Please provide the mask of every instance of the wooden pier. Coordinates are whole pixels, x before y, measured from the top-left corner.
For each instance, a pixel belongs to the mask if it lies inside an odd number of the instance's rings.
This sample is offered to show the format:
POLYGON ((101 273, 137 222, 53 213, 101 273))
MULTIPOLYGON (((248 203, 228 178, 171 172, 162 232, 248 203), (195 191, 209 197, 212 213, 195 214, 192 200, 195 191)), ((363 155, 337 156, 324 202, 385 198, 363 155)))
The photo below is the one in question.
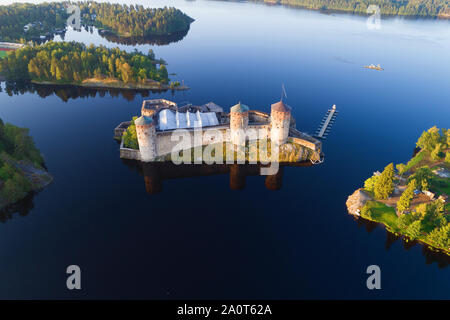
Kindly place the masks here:
POLYGON ((316 132, 316 137, 324 140, 330 131, 332 126, 333 125, 338 112, 336 108, 336 105, 333 105, 333 107, 327 111, 319 127, 316 132))

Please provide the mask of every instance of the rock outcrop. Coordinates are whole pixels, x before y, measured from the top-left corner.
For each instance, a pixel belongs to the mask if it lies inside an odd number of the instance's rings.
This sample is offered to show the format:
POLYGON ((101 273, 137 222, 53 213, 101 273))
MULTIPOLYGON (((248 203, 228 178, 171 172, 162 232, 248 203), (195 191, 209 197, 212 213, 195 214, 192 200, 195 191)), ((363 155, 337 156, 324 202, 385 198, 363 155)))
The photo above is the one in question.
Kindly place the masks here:
POLYGON ((373 200, 371 196, 366 192, 362 189, 357 189, 352 195, 347 198, 346 204, 348 211, 350 214, 359 216, 361 208, 365 205, 367 201, 373 200))

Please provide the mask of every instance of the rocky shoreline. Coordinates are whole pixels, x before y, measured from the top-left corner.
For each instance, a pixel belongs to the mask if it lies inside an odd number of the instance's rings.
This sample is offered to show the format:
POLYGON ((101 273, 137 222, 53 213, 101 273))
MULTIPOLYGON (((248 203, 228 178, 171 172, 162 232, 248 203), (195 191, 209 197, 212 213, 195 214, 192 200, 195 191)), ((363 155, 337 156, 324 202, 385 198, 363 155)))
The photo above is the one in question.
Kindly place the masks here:
POLYGON ((63 84, 55 82, 47 81, 36 81, 32 80, 31 82, 35 84, 42 85, 65 85, 82 87, 96 89, 118 89, 141 90, 173 90, 182 91, 190 89, 188 86, 184 86, 172 87, 169 85, 162 84, 156 81, 152 81, 146 84, 133 83, 127 84, 120 81, 101 81, 92 79, 88 79, 80 83, 73 83, 63 84))
POLYGON ((362 209, 367 202, 373 200, 372 196, 371 196, 361 188, 356 190, 353 194, 349 196, 346 202, 346 205, 349 213, 356 216, 360 216, 361 209, 362 209))

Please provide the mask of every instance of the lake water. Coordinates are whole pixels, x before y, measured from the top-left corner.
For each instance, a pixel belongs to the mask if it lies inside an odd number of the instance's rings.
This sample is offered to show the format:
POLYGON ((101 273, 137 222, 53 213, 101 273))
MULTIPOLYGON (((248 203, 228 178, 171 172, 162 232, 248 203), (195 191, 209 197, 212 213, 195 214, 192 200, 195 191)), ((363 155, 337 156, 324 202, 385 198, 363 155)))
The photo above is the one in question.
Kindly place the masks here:
MULTIPOLYGON (((240 101, 256 109, 270 111, 270 103, 278 102, 283 82, 299 129, 313 134, 327 109, 336 104, 340 112, 330 135, 324 143, 325 162, 314 167, 284 167, 281 190, 271 191, 265 185, 265 177, 250 175, 245 178, 245 189, 231 189, 229 173, 163 180, 160 193, 147 194, 144 178, 133 166, 121 161, 117 144, 112 137, 117 124, 139 114, 143 95, 86 93, 75 90, 59 90, 56 96, 51 89, 9 95, 4 91, 0 93, 0 117, 5 121, 29 128, 36 143, 45 156, 47 167, 55 179, 53 184, 30 200, 24 213, 15 214, 0 225, 0 298, 335 298, 450 298, 450 268, 448 259, 426 251, 421 245, 409 246, 392 238, 382 227, 359 223, 346 213, 345 200, 374 171, 383 169, 389 162, 406 162, 411 156, 415 142, 421 132, 434 125, 448 128, 450 124, 450 22, 433 20, 381 19, 381 30, 368 30, 365 17, 342 14, 328 14, 278 6, 210 1, 152 1, 152 6, 173 5, 196 19, 184 39, 165 45, 136 45, 137 49, 146 52, 152 47, 157 57, 165 58, 174 80, 184 80, 192 89, 182 92, 149 93, 150 98, 167 98, 177 102, 189 101, 197 105, 212 101, 226 109, 240 101), (82 291, 74 292, 66 289, 66 266, 78 264, 82 271, 82 291), (366 267, 373 264, 379 265, 382 273, 382 290, 371 291, 366 288, 366 267), (384 72, 364 69, 363 65, 374 63, 384 66, 384 72)), ((65 39, 115 46, 95 33, 67 31, 65 39)), ((122 49, 133 50, 135 46, 119 45, 122 49)))

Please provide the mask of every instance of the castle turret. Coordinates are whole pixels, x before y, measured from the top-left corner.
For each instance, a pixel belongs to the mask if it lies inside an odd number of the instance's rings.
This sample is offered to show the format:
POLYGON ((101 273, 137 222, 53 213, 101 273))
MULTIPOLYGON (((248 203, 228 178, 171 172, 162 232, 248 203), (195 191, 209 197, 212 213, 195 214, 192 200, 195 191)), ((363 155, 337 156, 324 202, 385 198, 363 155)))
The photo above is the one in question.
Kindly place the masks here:
POLYGON ((282 101, 276 103, 271 105, 271 138, 272 142, 276 142, 279 144, 285 143, 287 138, 289 134, 289 130, 291 114, 291 108, 282 101))
POLYGON ((245 134, 248 126, 249 118, 249 110, 248 106, 244 105, 239 102, 239 103, 232 107, 230 113, 230 128, 231 142, 236 145, 241 145, 245 144, 245 134))
POLYGON ((152 118, 146 116, 142 116, 135 120, 136 131, 139 147, 141 157, 141 161, 145 162, 149 162, 155 159, 156 155, 156 131, 155 124, 152 118))

